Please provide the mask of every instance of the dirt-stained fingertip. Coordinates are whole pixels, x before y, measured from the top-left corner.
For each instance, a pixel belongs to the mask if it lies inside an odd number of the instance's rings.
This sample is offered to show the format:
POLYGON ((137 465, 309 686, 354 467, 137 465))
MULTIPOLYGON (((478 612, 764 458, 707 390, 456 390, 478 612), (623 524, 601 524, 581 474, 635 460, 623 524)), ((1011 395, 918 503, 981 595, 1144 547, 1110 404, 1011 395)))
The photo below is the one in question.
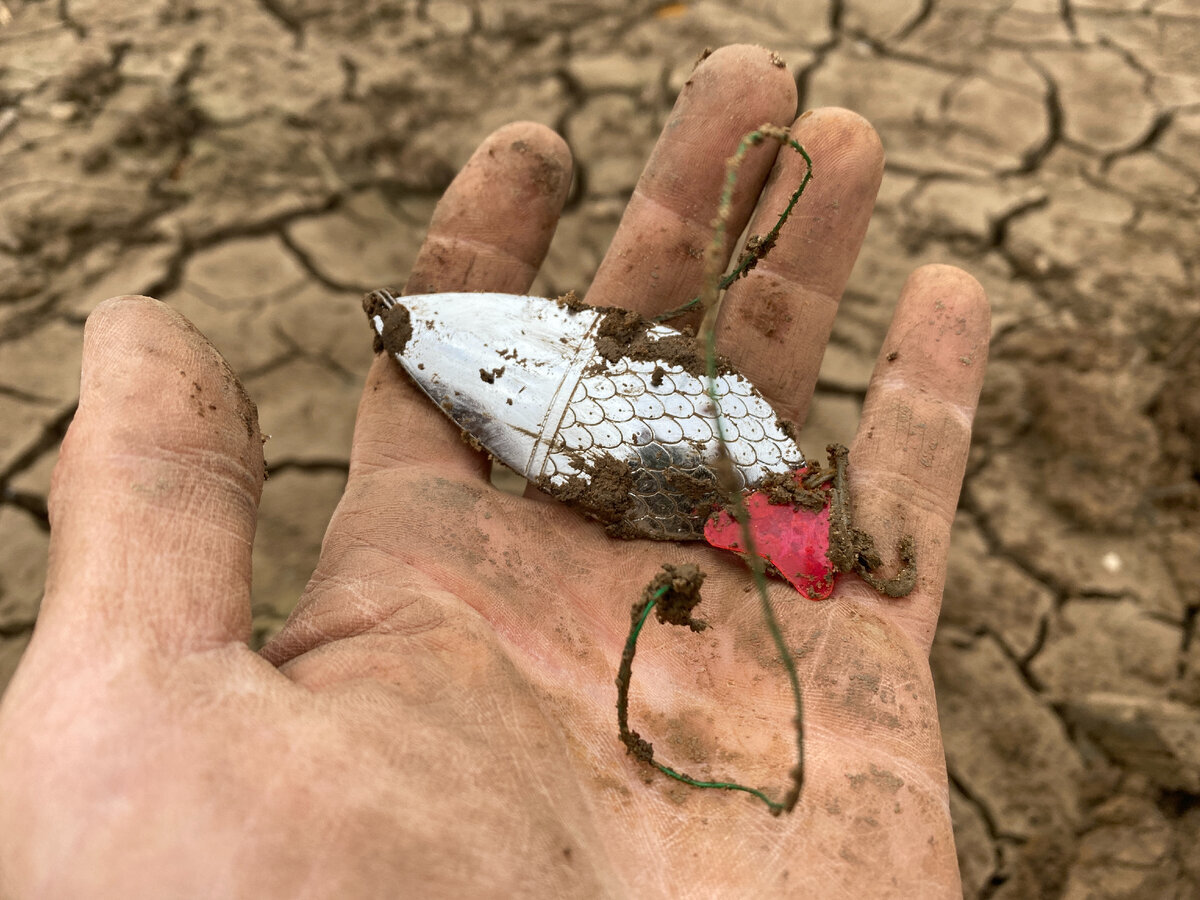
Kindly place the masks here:
POLYGON ((983 287, 972 275, 954 266, 942 264, 930 264, 915 270, 906 281, 890 328, 880 352, 872 380, 894 381, 899 380, 922 384, 936 383, 941 399, 958 407, 972 418, 983 380, 988 354, 990 334, 990 307, 983 287))
MULTIPOLYGON (((787 418, 804 422, 840 299, 863 243, 882 177, 884 158, 882 144, 872 125, 855 113, 839 108, 821 108, 807 112, 793 123, 790 133, 811 156, 814 176, 779 233, 771 252, 731 288, 724 301, 719 344, 787 418)), ((768 231, 807 172, 805 159, 787 146, 780 151, 749 231, 758 236, 768 231)))
MULTIPOLYGON (((94 394, 92 384, 95 377, 108 378, 116 371, 140 370, 144 373, 166 369, 190 396, 197 418, 211 418, 208 431, 224 412, 232 412, 248 440, 252 455, 261 455, 262 439, 259 427, 257 407, 224 356, 190 320, 168 304, 144 295, 119 295, 100 302, 88 316, 85 326, 80 405, 84 409, 94 394), (208 395, 201 397, 207 387, 208 395)), ((157 382, 159 390, 170 390, 170 379, 157 382)))
POLYGON ((498 291, 525 289, 542 263, 571 186, 573 167, 571 153, 564 139, 546 126, 535 122, 523 121, 502 126, 484 139, 449 186, 434 212, 427 239, 414 265, 404 292, 419 293, 460 290, 468 283, 478 283, 498 291))
POLYGON ((803 131, 811 148, 820 148, 828 166, 854 165, 864 173, 873 176, 877 185, 882 176, 885 159, 885 151, 881 138, 872 124, 857 112, 841 107, 817 107, 805 111, 797 120, 794 131, 803 131))

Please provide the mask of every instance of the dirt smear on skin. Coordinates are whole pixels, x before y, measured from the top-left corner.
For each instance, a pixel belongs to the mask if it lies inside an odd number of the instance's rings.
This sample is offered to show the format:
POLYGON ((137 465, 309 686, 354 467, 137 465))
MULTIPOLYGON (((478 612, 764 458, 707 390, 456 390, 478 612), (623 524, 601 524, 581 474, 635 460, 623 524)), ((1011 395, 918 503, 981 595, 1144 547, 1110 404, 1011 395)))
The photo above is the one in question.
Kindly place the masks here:
POLYGON ((531 182, 545 197, 557 197, 562 191, 563 181, 567 174, 562 165, 556 158, 550 155, 536 151, 529 143, 523 140, 515 140, 510 145, 510 149, 523 157, 533 153, 535 161, 531 174, 531 182))

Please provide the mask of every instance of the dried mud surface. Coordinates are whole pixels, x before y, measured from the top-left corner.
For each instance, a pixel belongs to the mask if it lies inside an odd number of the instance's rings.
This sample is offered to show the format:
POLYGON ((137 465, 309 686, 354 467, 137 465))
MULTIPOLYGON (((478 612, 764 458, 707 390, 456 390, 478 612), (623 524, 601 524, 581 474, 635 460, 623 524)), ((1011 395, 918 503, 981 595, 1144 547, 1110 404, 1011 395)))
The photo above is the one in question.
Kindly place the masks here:
POLYGON ((933 652, 966 897, 1200 897, 1200 642, 1194 634, 1200 595, 1200 299, 1197 289, 1200 189, 1200 8, 1191 0, 711 0, 691 3, 378 0, 351 5, 324 0, 4 0, 13 20, 0 33, 0 685, 11 675, 36 618, 47 539, 46 492, 58 445, 75 409, 82 320, 99 299, 119 293, 150 293, 176 306, 218 344, 259 404, 271 470, 255 554, 255 634, 260 640, 280 625, 305 582, 345 474, 355 401, 372 351, 362 332, 361 294, 406 274, 436 199, 479 139, 501 123, 523 117, 549 123, 570 140, 579 180, 536 291, 551 297, 587 285, 676 93, 703 47, 745 40, 771 46, 793 67, 805 106, 848 105, 877 125, 889 155, 879 206, 833 333, 803 446, 848 442, 893 302, 908 271, 925 261, 958 263, 981 278, 994 304, 994 348, 955 535, 941 627, 933 652))

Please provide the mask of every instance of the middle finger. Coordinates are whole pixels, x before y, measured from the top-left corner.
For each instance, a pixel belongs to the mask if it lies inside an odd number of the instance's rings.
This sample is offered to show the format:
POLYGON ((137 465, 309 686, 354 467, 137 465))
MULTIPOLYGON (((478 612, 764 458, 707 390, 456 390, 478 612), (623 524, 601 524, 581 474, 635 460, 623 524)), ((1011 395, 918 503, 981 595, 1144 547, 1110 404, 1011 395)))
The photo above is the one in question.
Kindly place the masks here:
MULTIPOLYGON (((704 251, 712 239, 712 223, 725 178, 725 163, 744 134, 766 122, 787 126, 795 115, 797 97, 794 81, 775 55, 760 47, 737 45, 719 49, 697 67, 685 86, 641 176, 613 240, 587 294, 587 301, 594 306, 617 306, 653 316, 686 302, 698 293, 704 276, 704 251)), ((769 140, 748 153, 739 173, 727 234, 730 245, 735 240, 754 206, 778 148, 769 140)))

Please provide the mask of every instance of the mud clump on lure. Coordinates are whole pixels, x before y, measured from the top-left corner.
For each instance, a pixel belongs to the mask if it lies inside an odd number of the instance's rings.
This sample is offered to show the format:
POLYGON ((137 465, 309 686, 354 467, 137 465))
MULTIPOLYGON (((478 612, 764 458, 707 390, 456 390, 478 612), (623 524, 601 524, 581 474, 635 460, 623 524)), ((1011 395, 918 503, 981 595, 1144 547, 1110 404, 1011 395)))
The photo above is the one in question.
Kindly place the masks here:
POLYGON ((705 522, 720 505, 720 492, 715 479, 701 477, 679 469, 667 469, 659 482, 648 480, 645 472, 638 477, 630 463, 607 454, 589 462, 579 457, 573 460, 578 473, 569 476, 565 482, 553 484, 543 477, 534 486, 592 519, 601 523, 610 537, 629 540, 662 538, 656 533, 648 534, 645 525, 637 520, 638 503, 634 498, 640 494, 664 492, 675 498, 676 510, 684 510, 698 521, 705 522))
POLYGON ((381 318, 382 322, 382 329, 376 331, 373 343, 373 350, 377 353, 385 351, 394 356, 402 356, 413 333, 412 318, 410 312, 403 304, 387 305, 378 291, 366 294, 363 301, 363 307, 369 319, 381 318))
MULTIPOLYGON (((661 364, 678 366, 681 370, 700 379, 707 375, 706 356, 690 329, 684 329, 668 335, 653 332, 654 324, 634 311, 615 308, 606 310, 597 327, 595 345, 597 355, 612 365, 624 359, 658 363, 660 367, 654 372, 663 372, 661 364)), ((735 374, 732 365, 718 356, 717 371, 722 374, 735 374)), ((659 384, 663 374, 658 374, 659 384)))
POLYGON ((620 536, 620 527, 633 504, 631 495, 634 490, 632 471, 628 463, 611 456, 603 456, 591 464, 580 460, 578 464, 578 474, 570 476, 563 484, 551 485, 544 479, 534 484, 541 490, 550 494, 564 504, 580 509, 593 518, 605 524, 610 535, 620 536))
POLYGON ((554 301, 558 306, 571 312, 580 312, 588 310, 592 308, 582 300, 574 290, 569 290, 564 294, 558 296, 554 301))

